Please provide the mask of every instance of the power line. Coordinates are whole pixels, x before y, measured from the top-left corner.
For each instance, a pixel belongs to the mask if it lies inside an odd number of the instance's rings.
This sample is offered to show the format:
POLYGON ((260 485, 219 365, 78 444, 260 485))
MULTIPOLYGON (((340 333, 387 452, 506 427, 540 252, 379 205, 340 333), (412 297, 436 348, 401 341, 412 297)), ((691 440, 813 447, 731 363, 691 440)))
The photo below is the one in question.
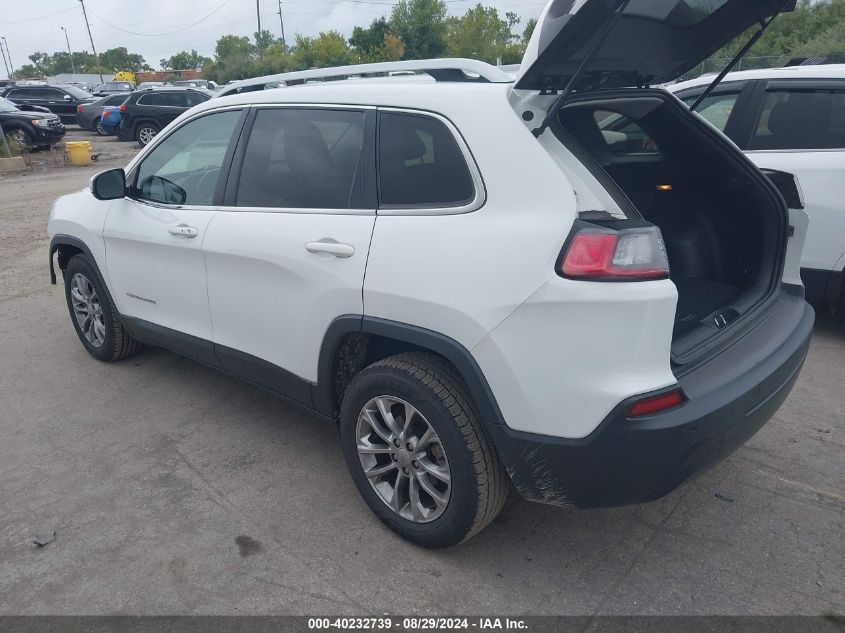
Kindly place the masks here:
POLYGON ((59 15, 70 12, 75 10, 75 7, 71 7, 71 8, 45 15, 34 18, 29 18, 27 19, 8 22, 0 22, 0 25, 10 25, 26 23, 30 22, 43 20, 54 16, 59 15))
POLYGON ((226 0, 203 17, 196 21, 178 29, 163 33, 143 33, 131 31, 123 28, 112 23, 93 12, 92 15, 109 26, 123 32, 138 36, 147 37, 158 37, 176 34, 184 31, 206 20, 215 14, 226 5, 228 4, 229 0, 226 0))

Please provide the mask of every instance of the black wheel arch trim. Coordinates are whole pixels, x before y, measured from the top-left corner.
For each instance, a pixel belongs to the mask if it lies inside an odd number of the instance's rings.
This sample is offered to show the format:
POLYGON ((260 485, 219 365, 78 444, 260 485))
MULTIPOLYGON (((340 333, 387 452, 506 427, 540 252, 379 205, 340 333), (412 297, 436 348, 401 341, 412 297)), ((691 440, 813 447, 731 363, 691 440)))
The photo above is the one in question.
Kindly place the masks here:
POLYGON ((333 415, 332 376, 336 354, 343 338, 351 333, 368 334, 396 340, 441 355, 454 365, 464 380, 477 407, 481 419, 486 423, 505 424, 504 418, 493 393, 480 367, 467 348, 455 340, 443 334, 417 326, 376 317, 349 314, 341 316, 332 322, 325 333, 319 356, 318 381, 314 388, 313 398, 316 409, 328 415, 333 415))
POLYGON ((71 246, 79 249, 88 257, 102 279, 102 275, 100 272, 95 258, 89 247, 80 239, 72 236, 61 234, 56 234, 51 240, 49 252, 49 266, 51 285, 57 285, 57 279, 54 264, 54 256, 57 250, 62 246, 71 246))

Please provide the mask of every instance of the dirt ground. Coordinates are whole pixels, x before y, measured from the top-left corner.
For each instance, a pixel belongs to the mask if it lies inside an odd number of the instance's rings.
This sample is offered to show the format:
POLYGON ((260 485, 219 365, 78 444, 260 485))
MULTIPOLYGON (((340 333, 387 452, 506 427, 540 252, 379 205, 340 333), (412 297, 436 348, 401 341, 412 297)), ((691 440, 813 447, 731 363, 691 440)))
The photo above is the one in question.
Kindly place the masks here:
POLYGON ((68 138, 92 138, 100 163, 85 168, 45 165, 23 174, 0 177, 0 572, 0 614, 457 614, 845 614, 845 315, 819 317, 809 357, 791 397, 766 427, 728 460, 684 488, 653 504, 603 511, 564 510, 511 499, 500 517, 478 537, 460 548, 436 552, 412 548, 381 526, 361 501, 346 472, 335 428, 266 393, 166 351, 152 348, 125 362, 107 365, 91 359, 78 342, 67 313, 62 288, 48 284, 46 222, 50 207, 57 196, 81 189, 97 170, 125 164, 136 146, 74 130, 68 138), (55 541, 40 549, 32 544, 33 535, 56 531, 55 541))

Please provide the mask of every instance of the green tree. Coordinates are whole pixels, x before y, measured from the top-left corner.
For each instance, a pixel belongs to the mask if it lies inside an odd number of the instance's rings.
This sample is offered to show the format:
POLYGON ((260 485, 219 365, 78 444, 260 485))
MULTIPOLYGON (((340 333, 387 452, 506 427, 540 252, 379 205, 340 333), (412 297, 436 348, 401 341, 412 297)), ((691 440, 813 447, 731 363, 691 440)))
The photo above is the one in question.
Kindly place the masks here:
POLYGON ((195 69, 200 68, 212 60, 207 57, 198 54, 197 50, 181 51, 168 58, 159 60, 163 69, 168 70, 195 69))
POLYGON ((350 45, 354 48, 357 55, 363 61, 371 61, 377 54, 379 50, 384 44, 384 37, 391 30, 385 17, 381 17, 372 21, 369 27, 356 26, 353 30, 352 35, 349 39, 350 45))
POLYGON ((447 52, 449 56, 473 58, 495 64, 499 58, 506 64, 519 62, 522 56, 522 49, 518 42, 518 36, 513 33, 513 27, 519 23, 519 16, 508 12, 503 20, 495 7, 485 7, 479 3, 473 8, 466 11, 463 16, 448 18, 447 23, 447 52))
POLYGON ((385 18, 381 17, 373 21, 368 28, 355 27, 349 41, 354 50, 354 57, 355 61, 364 63, 371 62, 394 61, 402 59, 405 49, 404 44, 399 36, 390 31, 390 26, 385 18))
POLYGON ((537 24, 537 18, 532 18, 528 20, 521 36, 521 43, 523 50, 526 48, 532 36, 537 24))
POLYGON ((255 45, 258 52, 261 53, 276 41, 276 39, 270 31, 261 29, 263 30, 254 33, 255 45))
POLYGON ((143 57, 139 54, 129 53, 126 47, 116 47, 105 51, 99 55, 100 62, 100 66, 109 70, 109 72, 122 71, 131 71, 135 72, 145 70, 152 70, 143 57))
POLYGON ((351 64, 352 52, 345 38, 337 31, 320 32, 316 37, 309 37, 297 34, 292 55, 293 69, 301 70, 313 68, 321 68, 351 64))
POLYGON ((398 4, 393 8, 389 22, 390 30, 399 37, 404 44, 404 59, 423 59, 440 57, 446 52, 447 13, 446 4, 441 0, 400 0, 398 4))

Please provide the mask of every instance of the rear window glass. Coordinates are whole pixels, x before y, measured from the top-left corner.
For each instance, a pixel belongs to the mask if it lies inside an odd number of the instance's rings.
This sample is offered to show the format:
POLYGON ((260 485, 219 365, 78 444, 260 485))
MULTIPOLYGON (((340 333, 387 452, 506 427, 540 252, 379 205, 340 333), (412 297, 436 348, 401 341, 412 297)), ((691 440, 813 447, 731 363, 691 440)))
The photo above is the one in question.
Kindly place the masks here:
POLYGON ((344 209, 357 207, 354 193, 359 171, 364 135, 364 113, 360 111, 281 108, 259 110, 248 141, 238 185, 236 206, 290 208, 344 209))
POLYGON ((435 207, 461 206, 470 202, 474 196, 474 188, 471 174, 460 148, 451 131, 439 120, 425 116, 408 114, 382 113, 380 117, 379 142, 379 180, 381 204, 390 206, 435 207))
POLYGON ((781 90, 768 92, 748 149, 757 150, 845 149, 845 89, 839 90, 781 90))
MULTIPOLYGON (((715 127, 724 132, 727 126, 728 121, 736 104, 739 94, 733 93, 731 94, 720 94, 708 96, 698 107, 696 112, 715 127)), ((690 108, 695 102, 700 95, 684 96, 683 100, 690 108)))
POLYGON ((593 115, 601 133, 602 137, 608 148, 612 153, 619 156, 632 155, 659 155, 660 151, 655 141, 642 129, 638 123, 628 117, 612 111, 596 110, 593 115))

